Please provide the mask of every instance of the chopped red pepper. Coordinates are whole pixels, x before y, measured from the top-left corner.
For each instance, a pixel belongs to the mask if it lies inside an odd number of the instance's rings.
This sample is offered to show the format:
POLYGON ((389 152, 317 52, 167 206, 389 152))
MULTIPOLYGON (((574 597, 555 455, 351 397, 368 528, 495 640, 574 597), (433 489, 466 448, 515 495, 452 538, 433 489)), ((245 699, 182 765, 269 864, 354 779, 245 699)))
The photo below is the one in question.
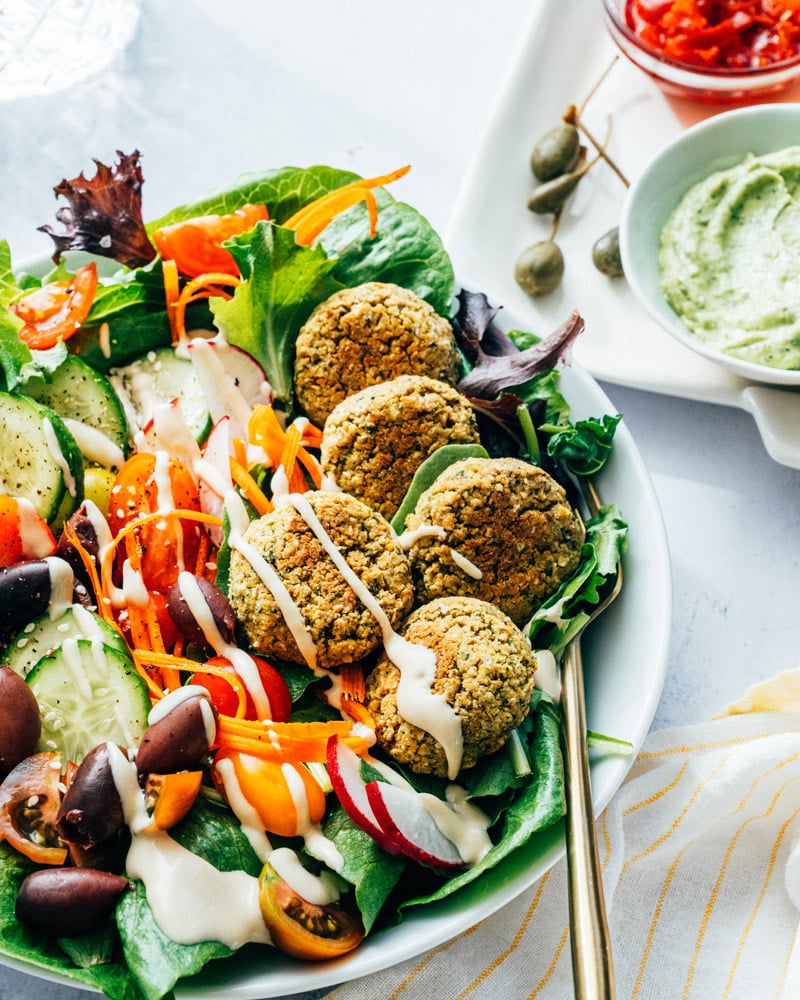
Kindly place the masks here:
POLYGON ((629 26, 647 46, 676 61, 696 66, 723 69, 743 69, 767 66, 795 57, 800 53, 800 0, 626 0, 626 19, 629 26))

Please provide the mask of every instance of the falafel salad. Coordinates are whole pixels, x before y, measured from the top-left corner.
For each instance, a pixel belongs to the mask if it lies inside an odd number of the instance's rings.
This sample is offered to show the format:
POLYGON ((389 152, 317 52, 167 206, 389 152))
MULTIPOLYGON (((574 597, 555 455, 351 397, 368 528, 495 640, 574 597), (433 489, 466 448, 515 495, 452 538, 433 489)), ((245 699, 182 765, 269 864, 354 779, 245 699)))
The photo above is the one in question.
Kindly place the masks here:
POLYGON ((387 934, 413 910, 454 895, 564 816, 559 702, 541 681, 613 581, 628 527, 613 503, 583 522, 575 477, 594 475, 612 453, 618 414, 573 421, 558 379, 584 323, 576 313, 547 335, 502 330, 485 294, 457 288, 450 257, 426 219, 387 190, 408 168, 369 180, 332 167, 283 168, 245 177, 152 223, 144 224, 139 151, 57 185, 57 225, 40 227, 52 239, 52 265, 21 274, 0 242, 0 513, 0 955, 125 1000, 167 998, 180 981, 221 960, 269 964, 278 953, 306 962, 327 962, 357 949, 366 935, 387 934))

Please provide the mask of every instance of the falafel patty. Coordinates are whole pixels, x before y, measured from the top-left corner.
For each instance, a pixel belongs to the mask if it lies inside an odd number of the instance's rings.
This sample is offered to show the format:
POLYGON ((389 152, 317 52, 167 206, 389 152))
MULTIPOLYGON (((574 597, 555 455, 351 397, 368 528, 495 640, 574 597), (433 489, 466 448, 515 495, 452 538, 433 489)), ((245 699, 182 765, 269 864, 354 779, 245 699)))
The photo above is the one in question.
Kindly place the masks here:
MULTIPOLYGON (((329 669, 363 659, 378 648, 382 637, 378 622, 356 595, 302 515, 289 503, 250 523, 243 537, 270 565, 283 583, 315 648, 317 666, 329 669)), ((413 591, 409 565, 385 518, 354 498, 342 493, 313 492, 303 495, 332 542, 381 607, 393 626, 400 622, 413 604, 413 591)), ((253 651, 300 664, 306 661, 276 599, 245 556, 234 548, 230 558, 228 597, 253 651)))
POLYGON ((342 490, 357 497, 390 519, 400 505, 417 470, 424 460, 441 446, 454 443, 474 444, 479 442, 477 422, 468 400, 454 388, 443 382, 426 376, 406 375, 361 390, 337 405, 325 424, 321 452, 322 470, 342 490))
MULTIPOLYGON (((435 652, 436 664, 432 692, 443 696, 454 709, 461 722, 463 741, 462 769, 472 767, 483 757, 498 750, 528 714, 536 666, 535 656, 527 639, 511 620, 494 605, 468 597, 451 597, 437 599, 415 610, 408 618, 401 634, 410 642, 425 646, 435 652)), ((366 706, 376 723, 377 743, 398 763, 407 765, 413 772, 448 776, 448 764, 444 748, 432 735, 401 718, 397 706, 397 689, 400 678, 400 669, 383 653, 366 680, 366 706)))
POLYGON ((564 488, 543 470, 516 458, 469 458, 450 465, 419 498, 415 511, 406 517, 406 529, 412 531, 426 525, 440 529, 438 535, 426 534, 416 538, 409 551, 417 601, 421 602, 459 593, 494 603, 519 626, 575 571, 579 563, 585 528, 568 501, 564 488))
POLYGON ((405 374, 424 374, 454 385, 460 376, 461 362, 450 323, 415 293, 391 283, 369 282, 336 293, 318 306, 303 326, 297 336, 294 382, 297 399, 311 421, 321 427, 332 410, 342 400, 365 387, 405 374))

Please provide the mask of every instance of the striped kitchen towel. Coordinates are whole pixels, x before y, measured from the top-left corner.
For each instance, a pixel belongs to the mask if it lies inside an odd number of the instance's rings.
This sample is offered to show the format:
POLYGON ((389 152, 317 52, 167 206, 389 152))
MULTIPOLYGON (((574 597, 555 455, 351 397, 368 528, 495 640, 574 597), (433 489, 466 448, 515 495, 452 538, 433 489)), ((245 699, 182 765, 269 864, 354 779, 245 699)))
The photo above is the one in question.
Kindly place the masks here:
MULTIPOLYGON (((598 822, 599 845, 614 953, 618 999, 637 1000, 796 1000, 800 995, 800 669, 759 684, 709 722, 650 733, 625 782, 598 822)), ((329 991, 324 1000, 459 1000, 504 997, 514 1000, 569 1000, 573 997, 568 922, 566 869, 563 860, 517 899, 458 938, 419 957, 329 991)))

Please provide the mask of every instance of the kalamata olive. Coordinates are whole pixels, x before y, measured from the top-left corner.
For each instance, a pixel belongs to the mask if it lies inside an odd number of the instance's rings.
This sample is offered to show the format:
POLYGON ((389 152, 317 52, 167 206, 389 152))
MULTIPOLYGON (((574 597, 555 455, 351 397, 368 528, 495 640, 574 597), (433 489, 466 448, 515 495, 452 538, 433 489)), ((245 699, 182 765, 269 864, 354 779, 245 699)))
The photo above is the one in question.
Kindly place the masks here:
POLYGON ((514 274, 518 284, 528 295, 537 296, 547 294, 555 289, 562 279, 565 267, 563 252, 553 240, 543 240, 531 245, 523 251, 516 262, 514 274))
POLYGON ((533 149, 530 159, 531 170, 538 180, 547 181, 571 170, 575 165, 579 156, 580 133, 574 125, 563 122, 546 131, 533 149))
POLYGON ((125 877, 98 869, 69 867, 44 869, 31 873, 23 880, 16 899, 15 914, 20 921, 38 930, 61 937, 76 936, 96 928, 109 918, 119 896, 132 886, 125 877))
POLYGON ((168 698, 178 698, 168 712, 149 726, 143 736, 137 755, 137 768, 140 775, 156 772, 162 774, 195 769, 204 756, 208 752, 216 737, 217 713, 203 689, 199 694, 183 695, 188 689, 180 689, 168 698))
POLYGON ((619 234, 618 227, 614 227, 602 236, 597 239, 592 248, 592 259, 595 267, 604 274, 613 278, 620 278, 624 276, 624 271, 620 253, 619 234))
POLYGON ((114 780, 106 744, 100 744, 90 751, 78 768, 62 800, 56 820, 56 829, 63 840, 86 850, 106 841, 120 830, 125 823, 121 801, 114 780))
POLYGON ((0 569, 0 627, 19 627, 46 611, 49 605, 51 593, 51 582, 50 567, 46 558, 17 563, 0 569))
POLYGON ((585 174, 585 169, 578 169, 562 175, 541 184, 534 189, 528 200, 527 206, 529 210, 537 214, 558 214, 585 174))
MULTIPOLYGON (((88 513, 84 503, 69 519, 70 528, 74 531, 80 544, 89 555, 96 557, 99 551, 99 542, 95 525, 88 513)), ((66 532, 62 531, 58 540, 56 554, 71 566, 76 577, 86 586, 90 586, 89 577, 80 555, 74 544, 68 537, 66 532)))
POLYGON ((207 633, 192 611, 193 601, 197 600, 207 609, 224 642, 229 643, 234 637, 235 617, 229 601, 220 589, 204 578, 187 573, 181 573, 176 583, 171 586, 167 593, 167 609, 172 620, 181 633, 191 642, 205 646, 209 645, 207 633))
POLYGON ((4 777, 24 759, 34 753, 41 733, 41 720, 39 708, 35 697, 23 678, 8 667, 0 667, 0 778, 4 777))

